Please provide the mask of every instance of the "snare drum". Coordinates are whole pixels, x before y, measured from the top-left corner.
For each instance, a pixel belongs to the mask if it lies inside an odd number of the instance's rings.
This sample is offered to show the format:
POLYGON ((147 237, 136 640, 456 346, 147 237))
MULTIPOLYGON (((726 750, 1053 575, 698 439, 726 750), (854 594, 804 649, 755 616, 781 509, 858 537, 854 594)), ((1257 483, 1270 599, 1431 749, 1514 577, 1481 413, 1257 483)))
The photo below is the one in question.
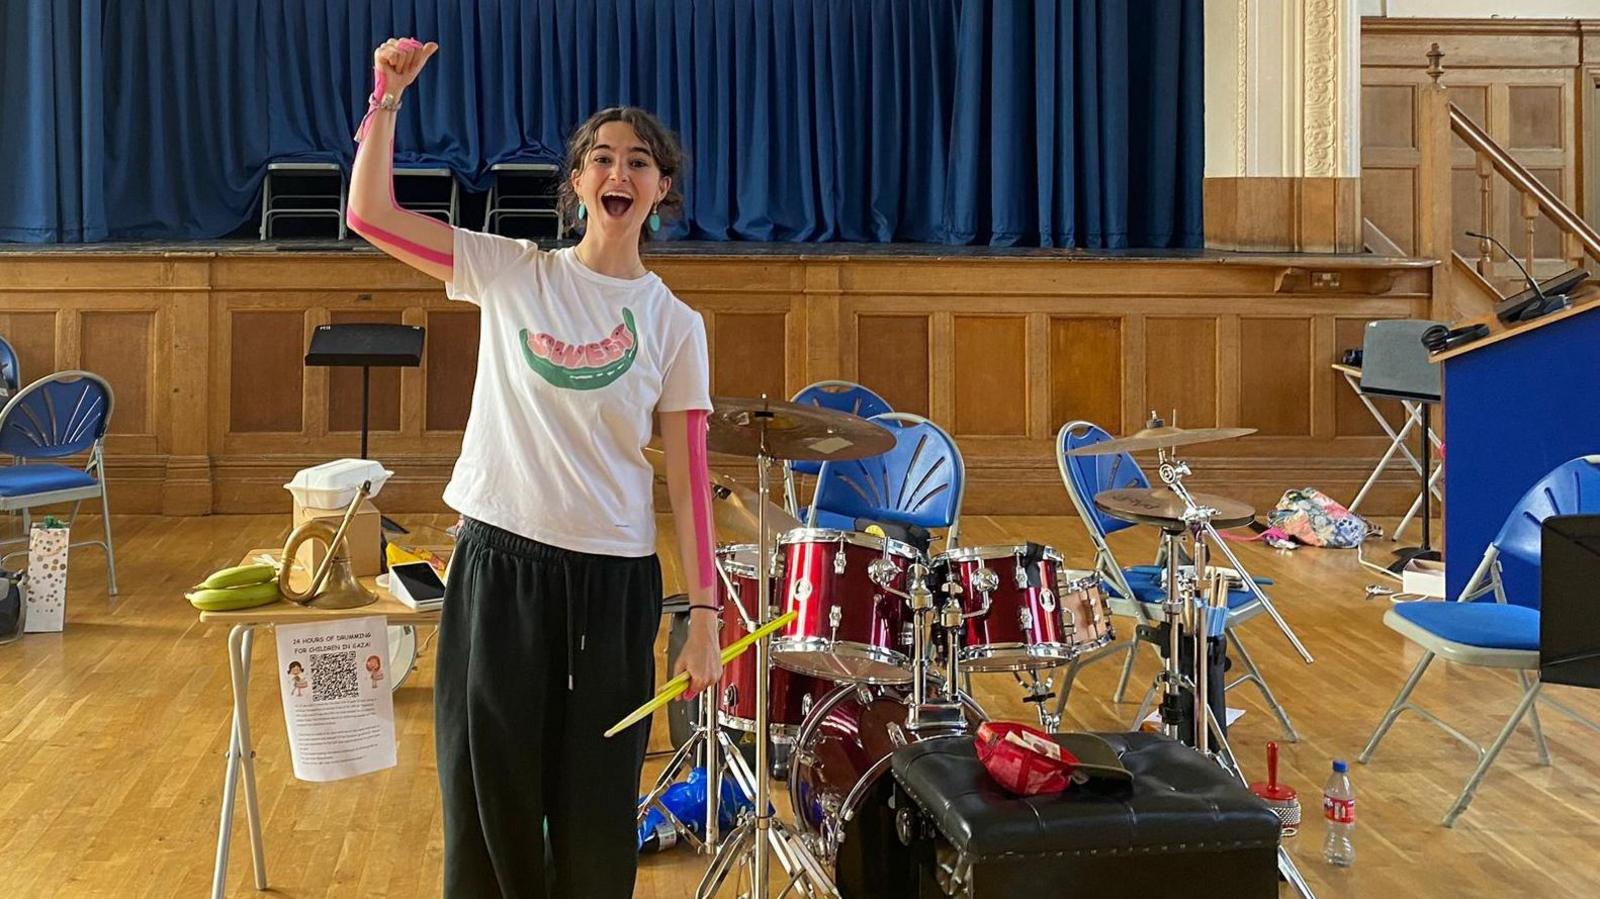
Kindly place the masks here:
POLYGON ((1071 660, 1076 653, 1071 628, 1059 602, 1057 572, 1064 559, 1054 548, 1035 546, 1036 558, 1030 558, 1027 544, 958 548, 936 556, 932 565, 936 582, 956 581, 962 588, 961 599, 965 618, 959 657, 965 669, 978 672, 1016 671, 1057 666, 1071 660))
POLYGON ((906 571, 919 556, 912 547, 894 540, 856 532, 820 529, 798 529, 787 532, 778 540, 784 553, 784 609, 798 616, 773 639, 771 656, 776 664, 804 674, 841 681, 877 684, 910 682, 910 614, 902 595, 906 589, 906 571))
POLYGON ((1095 571, 1060 569, 1057 573, 1057 597, 1062 609, 1063 618, 1076 652, 1081 654, 1109 645, 1114 639, 1112 620, 1107 596, 1100 577, 1095 571))
MULTIPOLYGON (((755 566, 757 548, 752 544, 719 547, 716 560, 723 576, 719 578, 718 588, 722 614, 720 642, 724 648, 748 634, 741 611, 755 619, 759 603, 755 566)), ((813 705, 837 686, 833 682, 773 667, 769 676, 769 736, 776 741, 792 740, 813 705)), ((744 732, 755 732, 756 704, 756 653, 752 650, 739 655, 725 667, 718 697, 721 723, 744 732)), ((778 588, 773 586, 768 597, 776 597, 778 588)))

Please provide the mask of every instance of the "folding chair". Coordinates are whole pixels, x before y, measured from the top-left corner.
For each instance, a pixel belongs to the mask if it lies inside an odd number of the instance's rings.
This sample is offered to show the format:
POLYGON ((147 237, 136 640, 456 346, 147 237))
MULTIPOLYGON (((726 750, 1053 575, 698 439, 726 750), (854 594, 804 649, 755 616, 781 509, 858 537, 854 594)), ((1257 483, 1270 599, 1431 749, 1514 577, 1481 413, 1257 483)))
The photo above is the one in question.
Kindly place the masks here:
POLYGON ((102 541, 81 541, 70 546, 101 545, 106 551, 109 594, 117 593, 103 450, 103 442, 113 405, 112 387, 102 377, 86 371, 63 371, 39 379, 17 393, 0 410, 0 454, 18 457, 20 464, 0 468, 0 511, 19 509, 23 512, 24 536, 0 541, 0 545, 26 540, 31 529, 31 508, 72 501, 71 525, 83 500, 97 497, 101 500, 104 537, 102 541), (87 452, 87 461, 83 469, 45 460, 61 459, 87 452))
POLYGON ((868 418, 894 432, 895 446, 881 455, 861 459, 822 463, 813 502, 807 512, 807 526, 854 531, 856 518, 868 518, 903 525, 927 528, 947 528, 946 547, 958 546, 961 503, 964 489, 964 460, 951 436, 928 419, 908 413, 884 413, 868 418))
MULTIPOLYGON (((838 380, 822 380, 807 386, 792 396, 791 402, 845 412, 863 418, 894 411, 884 399, 868 388, 853 382, 838 380)), ((802 516, 797 498, 795 473, 814 476, 819 473, 822 463, 810 460, 798 460, 784 463, 784 485, 786 506, 791 515, 802 516)))
MULTIPOLYGON (((1108 603, 1113 614, 1144 624, 1160 623, 1160 605, 1166 597, 1161 565, 1123 567, 1117 560, 1106 539, 1108 535, 1135 525, 1106 515, 1093 504, 1093 497, 1102 491, 1125 488, 1147 488, 1151 484, 1130 453, 1070 456, 1067 451, 1112 439, 1106 431, 1085 420, 1065 423, 1057 435, 1057 461, 1066 490, 1095 548, 1095 570, 1108 588, 1108 603)), ((1268 579, 1254 580, 1229 554, 1225 556, 1234 562, 1234 572, 1246 586, 1229 592, 1224 631, 1233 650, 1247 672, 1226 686, 1230 690, 1246 682, 1255 683, 1269 709, 1278 719, 1289 742, 1299 739, 1285 710, 1277 700, 1237 632, 1237 626, 1269 610, 1259 585, 1273 583, 1268 579)), ((1121 702, 1132 671, 1139 643, 1137 638, 1115 644, 1086 658, 1072 660, 1057 697, 1057 718, 1064 712, 1075 677, 1083 665, 1126 651, 1125 661, 1113 699, 1121 702)), ((1134 720, 1135 729, 1145 714, 1156 688, 1153 682, 1134 720)))
POLYGON ((337 238, 342 241, 347 237, 346 209, 348 189, 346 173, 339 164, 330 162, 272 162, 267 165, 263 185, 259 239, 265 241, 271 238, 273 220, 284 217, 301 218, 335 217, 337 222, 337 238), (289 177, 309 180, 314 178, 337 179, 337 189, 331 193, 309 193, 291 194, 274 191, 275 177, 289 177))
POLYGON ((491 187, 486 201, 483 231, 490 233, 499 233, 496 229, 498 223, 508 217, 545 218, 552 221, 558 239, 566 232, 566 226, 558 210, 558 183, 561 168, 551 163, 503 162, 490 165, 491 187), (536 187, 516 187, 517 180, 525 179, 536 182, 536 187))
POLYGON ((4 338, 0 336, 0 402, 7 400, 19 390, 21 385, 20 363, 14 348, 4 338))
POLYGON ((1542 684, 1539 679, 1540 618, 1537 579, 1541 549, 1541 525, 1548 516, 1600 513, 1600 456, 1584 456, 1563 463, 1531 487, 1516 504, 1456 600, 1419 600, 1394 605, 1384 615, 1384 624, 1425 651, 1358 758, 1365 765, 1401 712, 1411 709, 1478 753, 1478 764, 1441 823, 1450 828, 1460 816, 1523 717, 1528 716, 1541 765, 1551 764, 1535 703, 1540 700, 1597 732, 1600 726, 1565 706, 1540 695, 1542 684), (1486 749, 1430 712, 1411 702, 1409 697, 1435 658, 1470 666, 1515 670, 1523 690, 1521 699, 1492 744, 1486 749), (1508 562, 1518 576, 1514 579, 1505 576, 1508 562), (1493 602, 1478 601, 1491 593, 1493 602))

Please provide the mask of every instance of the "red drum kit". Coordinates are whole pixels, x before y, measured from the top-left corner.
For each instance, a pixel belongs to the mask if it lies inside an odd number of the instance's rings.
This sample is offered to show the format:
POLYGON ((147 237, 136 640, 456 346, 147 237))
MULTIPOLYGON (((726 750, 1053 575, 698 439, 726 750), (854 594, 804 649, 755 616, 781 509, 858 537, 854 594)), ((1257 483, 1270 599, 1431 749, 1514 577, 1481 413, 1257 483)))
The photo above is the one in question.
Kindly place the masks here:
MULTIPOLYGON (((772 895, 839 896, 827 867, 856 835, 864 806, 883 801, 883 778, 895 749, 922 739, 973 733, 986 714, 961 688, 967 672, 1031 673, 1058 668, 1113 642, 1107 595, 1096 572, 1070 569, 1057 549, 1039 544, 949 547, 937 555, 877 533, 807 528, 770 501, 768 468, 773 461, 839 461, 880 455, 893 447, 894 434, 875 423, 842 412, 772 400, 715 397, 707 444, 712 451, 756 458, 758 487, 753 492, 724 475, 712 474, 718 525, 749 542, 722 546, 717 552, 723 647, 788 611, 795 620, 728 665, 718 689, 708 692, 702 719, 639 808, 642 817, 683 766, 693 763, 697 746, 713 785, 723 765, 755 804, 730 834, 717 833, 719 789, 709 789, 703 840, 667 813, 683 839, 715 856, 696 893, 697 899, 713 897, 736 870, 752 898, 772 895), (788 786, 796 831, 775 815, 770 796, 772 743, 789 749, 788 786), (750 766, 723 728, 756 734, 755 764, 750 766), (772 890, 770 860, 780 864, 788 882, 772 890)), ((1201 498, 1224 510, 1201 508, 1205 523, 1239 511, 1237 502, 1190 495, 1179 482, 1168 489, 1116 498, 1142 521, 1173 513, 1164 522, 1180 529, 1201 498)), ((1180 445, 1199 432, 1171 429, 1151 446, 1180 445)), ((1107 441, 1105 451, 1121 451, 1120 441, 1107 441)))

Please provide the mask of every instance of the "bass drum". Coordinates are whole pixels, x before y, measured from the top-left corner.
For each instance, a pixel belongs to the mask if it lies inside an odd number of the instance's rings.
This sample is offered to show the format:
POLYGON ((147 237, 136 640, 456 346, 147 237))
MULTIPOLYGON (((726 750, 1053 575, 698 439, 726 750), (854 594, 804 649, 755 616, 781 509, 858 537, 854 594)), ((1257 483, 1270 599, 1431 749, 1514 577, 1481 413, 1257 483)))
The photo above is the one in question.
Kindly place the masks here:
POLYGON ((913 731, 907 726, 911 704, 911 690, 901 686, 846 685, 838 688, 818 703, 799 731, 791 758, 788 787, 795 819, 803 827, 821 856, 835 860, 837 881, 844 896, 890 897, 907 881, 916 860, 896 836, 895 810, 889 806, 894 779, 887 774, 895 749, 924 739, 973 733, 986 717, 980 707, 963 693, 959 698, 965 713, 965 726, 913 731))

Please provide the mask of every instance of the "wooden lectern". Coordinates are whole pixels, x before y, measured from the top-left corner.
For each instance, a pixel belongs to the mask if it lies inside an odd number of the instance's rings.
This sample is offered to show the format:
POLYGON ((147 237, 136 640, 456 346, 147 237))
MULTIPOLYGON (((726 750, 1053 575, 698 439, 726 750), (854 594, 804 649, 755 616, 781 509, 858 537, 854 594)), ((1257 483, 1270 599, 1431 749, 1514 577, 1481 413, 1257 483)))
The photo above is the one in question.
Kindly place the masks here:
MULTIPOLYGON (((1572 307, 1527 322, 1504 324, 1491 314, 1480 320, 1491 328, 1489 336, 1432 356, 1443 368, 1443 403, 1446 500, 1444 513, 1447 597, 1457 597, 1516 502, 1529 487, 1560 464, 1580 455, 1600 453, 1600 412, 1597 408, 1600 374, 1600 295, 1578 299, 1572 307)), ((1539 571, 1508 562, 1503 572, 1508 595, 1537 596, 1539 571)))

